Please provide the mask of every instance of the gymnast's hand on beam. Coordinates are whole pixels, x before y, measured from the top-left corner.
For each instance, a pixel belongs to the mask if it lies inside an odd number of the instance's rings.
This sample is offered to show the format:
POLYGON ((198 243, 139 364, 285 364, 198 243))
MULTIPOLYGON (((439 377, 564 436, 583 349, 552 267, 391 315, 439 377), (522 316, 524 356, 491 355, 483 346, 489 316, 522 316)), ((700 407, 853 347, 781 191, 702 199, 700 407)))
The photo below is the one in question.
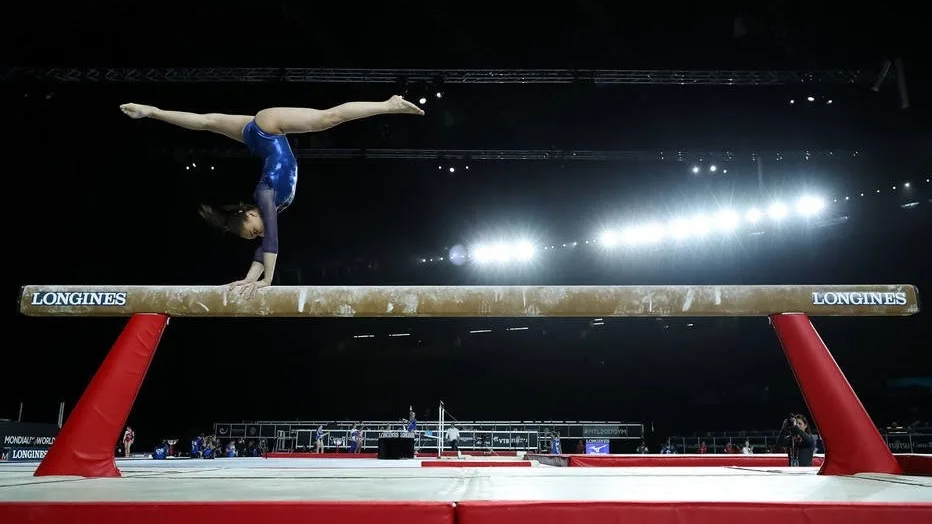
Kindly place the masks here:
POLYGON ((233 282, 228 285, 228 290, 233 291, 239 288, 248 284, 256 282, 258 279, 258 277, 252 278, 247 277, 247 278, 233 282))
POLYGON ((249 300, 255 297, 258 290, 269 286, 270 284, 264 280, 258 280, 246 283, 241 286, 240 285, 239 294, 247 300, 249 300))

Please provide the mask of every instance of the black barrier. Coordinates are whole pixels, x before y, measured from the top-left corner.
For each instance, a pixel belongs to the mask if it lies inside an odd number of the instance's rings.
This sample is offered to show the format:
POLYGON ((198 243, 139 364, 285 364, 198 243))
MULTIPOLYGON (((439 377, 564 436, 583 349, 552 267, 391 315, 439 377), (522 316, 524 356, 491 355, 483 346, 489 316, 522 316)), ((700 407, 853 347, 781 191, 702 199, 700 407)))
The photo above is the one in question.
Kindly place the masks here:
POLYGON ((932 434, 913 434, 910 439, 911 445, 911 453, 928 454, 932 454, 932 434))
POLYGON ((888 433, 884 436, 892 452, 898 453, 932 454, 932 434, 924 433, 888 433))
POLYGON ((411 432, 380 432, 378 439, 378 459, 386 460, 411 459, 415 458, 415 434, 411 432))
POLYGON ((912 447, 910 435, 906 433, 891 433, 886 436, 887 443, 890 449, 893 453, 908 453, 912 452, 912 447))
POLYGON ((31 423, 0 421, 0 460, 8 461, 21 460, 41 460, 54 442, 60 428, 55 424, 31 423))

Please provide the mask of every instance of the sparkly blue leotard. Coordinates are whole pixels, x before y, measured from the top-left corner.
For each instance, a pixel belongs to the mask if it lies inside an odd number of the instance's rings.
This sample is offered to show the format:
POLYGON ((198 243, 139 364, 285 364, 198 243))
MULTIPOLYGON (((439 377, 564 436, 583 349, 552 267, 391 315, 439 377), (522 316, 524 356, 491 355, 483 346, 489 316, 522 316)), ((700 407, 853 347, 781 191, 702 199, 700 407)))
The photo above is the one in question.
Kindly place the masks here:
POLYGON ((277 215, 283 211, 292 203, 296 191, 298 167, 296 158, 285 135, 277 135, 264 132, 253 119, 243 129, 244 142, 253 154, 263 159, 264 163, 262 174, 255 191, 255 200, 263 219, 264 227, 264 235, 262 243, 256 251, 255 261, 263 262, 263 253, 278 253, 278 243, 277 215))

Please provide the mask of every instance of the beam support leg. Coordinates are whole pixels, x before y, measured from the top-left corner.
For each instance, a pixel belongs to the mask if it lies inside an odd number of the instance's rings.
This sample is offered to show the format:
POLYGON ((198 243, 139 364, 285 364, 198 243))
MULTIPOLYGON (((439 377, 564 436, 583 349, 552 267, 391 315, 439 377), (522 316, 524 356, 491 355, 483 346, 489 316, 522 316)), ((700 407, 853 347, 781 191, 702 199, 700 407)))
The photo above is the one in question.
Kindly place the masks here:
POLYGON ((869 472, 874 473, 902 474, 902 470, 889 448, 831 354, 807 316, 801 313, 773 314, 770 319, 779 339, 825 447, 825 460, 818 474, 829 475, 850 475, 869 472))
POLYGON ((35 472, 35 476, 46 476, 57 475, 91 477, 121 477, 115 462, 115 449, 165 328, 170 317, 160 314, 135 314, 131 318, 65 423, 51 448, 35 472))

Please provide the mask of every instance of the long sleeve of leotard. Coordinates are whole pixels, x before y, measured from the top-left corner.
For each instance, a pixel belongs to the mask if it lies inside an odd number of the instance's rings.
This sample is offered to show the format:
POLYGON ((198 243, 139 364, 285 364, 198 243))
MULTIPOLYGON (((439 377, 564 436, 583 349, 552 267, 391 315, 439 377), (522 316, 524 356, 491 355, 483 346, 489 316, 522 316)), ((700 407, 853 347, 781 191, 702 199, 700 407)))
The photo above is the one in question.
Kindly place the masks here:
POLYGON ((273 253, 277 254, 279 249, 277 219, 278 213, 277 207, 275 203, 275 192, 271 189, 262 188, 257 190, 255 195, 257 206, 262 216, 264 227, 264 235, 261 245, 257 248, 254 259, 256 261, 262 263, 264 259, 262 253, 273 253))

